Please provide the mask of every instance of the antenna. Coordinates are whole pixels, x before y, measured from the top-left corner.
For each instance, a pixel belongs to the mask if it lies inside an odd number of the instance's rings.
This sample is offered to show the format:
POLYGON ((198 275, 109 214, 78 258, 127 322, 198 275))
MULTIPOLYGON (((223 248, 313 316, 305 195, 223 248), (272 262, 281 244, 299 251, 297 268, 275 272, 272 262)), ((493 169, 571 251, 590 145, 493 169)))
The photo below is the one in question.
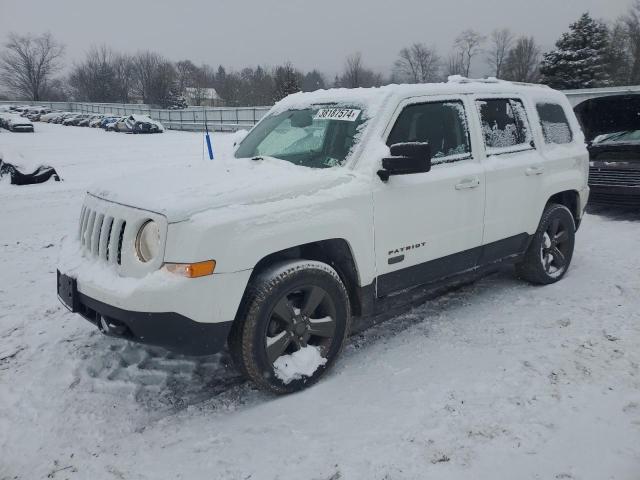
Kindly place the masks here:
POLYGON ((209 157, 210 161, 214 159, 214 155, 213 151, 210 137, 208 127, 207 117, 206 106, 204 106, 203 109, 204 113, 205 131, 205 138, 208 150, 209 157))

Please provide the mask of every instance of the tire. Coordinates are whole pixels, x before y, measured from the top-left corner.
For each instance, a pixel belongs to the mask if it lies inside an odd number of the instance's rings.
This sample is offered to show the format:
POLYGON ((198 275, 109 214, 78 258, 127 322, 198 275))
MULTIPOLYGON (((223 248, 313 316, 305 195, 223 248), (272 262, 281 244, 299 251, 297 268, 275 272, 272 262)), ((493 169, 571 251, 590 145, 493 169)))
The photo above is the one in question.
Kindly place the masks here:
POLYGON ((341 352, 349 331, 351 312, 347 291, 337 272, 327 264, 306 260, 300 260, 279 264, 258 275, 249 287, 229 337, 229 347, 233 361, 241 372, 260 388, 278 394, 287 394, 306 388, 319 380, 333 365, 341 352), (304 347, 315 347, 315 352, 306 350, 315 356, 319 353, 317 368, 305 374, 288 375, 282 370, 284 362, 292 359, 288 356, 304 347))
POLYGON ((569 209, 563 205, 557 204, 548 204, 543 213, 540 223, 522 262, 516 265, 516 271, 519 277, 534 284, 547 285, 559 281, 566 273, 570 265, 573 254, 575 239, 575 220, 569 209))

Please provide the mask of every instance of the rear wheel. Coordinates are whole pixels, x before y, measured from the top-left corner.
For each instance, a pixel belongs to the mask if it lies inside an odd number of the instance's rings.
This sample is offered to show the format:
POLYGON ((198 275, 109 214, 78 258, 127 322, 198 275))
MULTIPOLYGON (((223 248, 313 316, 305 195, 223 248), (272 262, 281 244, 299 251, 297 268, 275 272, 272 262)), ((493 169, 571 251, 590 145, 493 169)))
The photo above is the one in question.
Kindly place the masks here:
POLYGON ((233 360, 244 374, 261 388, 280 394, 294 392, 315 383, 333 364, 341 352, 349 329, 350 309, 347 291, 336 271, 324 263, 303 260, 282 264, 258 276, 251 286, 229 340, 233 360))
POLYGON ((575 222, 573 216, 567 207, 557 204, 549 204, 545 209, 538 228, 525 255, 523 262, 516 266, 517 272, 520 277, 530 282, 538 284, 549 284, 554 283, 562 278, 568 269, 572 258, 575 240, 575 222))

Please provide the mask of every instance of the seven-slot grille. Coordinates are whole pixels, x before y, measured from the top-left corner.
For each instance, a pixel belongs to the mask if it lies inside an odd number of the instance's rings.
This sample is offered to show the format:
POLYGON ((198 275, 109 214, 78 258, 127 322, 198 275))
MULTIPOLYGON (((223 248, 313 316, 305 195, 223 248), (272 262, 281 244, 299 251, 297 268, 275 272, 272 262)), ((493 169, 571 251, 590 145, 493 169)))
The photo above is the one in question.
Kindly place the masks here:
POLYGON ((86 252, 105 261, 120 265, 122 262, 122 248, 124 235, 127 223, 124 219, 118 218, 92 209, 85 205, 82 209, 80 217, 79 232, 79 241, 86 252))
POLYGON ((590 167, 589 174, 589 183, 593 185, 627 186, 640 186, 640 170, 610 169, 605 169, 597 167, 590 167))

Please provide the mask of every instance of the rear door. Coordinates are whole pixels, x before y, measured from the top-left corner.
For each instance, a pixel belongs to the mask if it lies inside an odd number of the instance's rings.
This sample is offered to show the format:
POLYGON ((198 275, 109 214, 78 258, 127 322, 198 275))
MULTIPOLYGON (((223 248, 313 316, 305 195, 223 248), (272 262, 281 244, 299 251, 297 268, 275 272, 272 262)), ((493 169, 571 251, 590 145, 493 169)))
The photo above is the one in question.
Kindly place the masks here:
POLYGON ((377 296, 383 296, 398 290, 420 284, 428 283, 475 266, 482 240, 485 187, 483 168, 472 146, 467 110, 472 106, 464 96, 410 98, 400 105, 385 135, 387 145, 408 142, 428 142, 431 147, 433 165, 430 172, 393 176, 374 191, 374 210, 377 281, 377 296))
POLYGON ((545 174, 545 166, 534 139, 525 100, 516 96, 483 96, 475 99, 476 111, 480 121, 485 157, 483 161, 486 179, 486 201, 483 242, 484 248, 481 263, 486 263, 521 252, 526 248, 529 236, 535 232, 539 219, 538 203, 542 192, 542 179, 545 174))

